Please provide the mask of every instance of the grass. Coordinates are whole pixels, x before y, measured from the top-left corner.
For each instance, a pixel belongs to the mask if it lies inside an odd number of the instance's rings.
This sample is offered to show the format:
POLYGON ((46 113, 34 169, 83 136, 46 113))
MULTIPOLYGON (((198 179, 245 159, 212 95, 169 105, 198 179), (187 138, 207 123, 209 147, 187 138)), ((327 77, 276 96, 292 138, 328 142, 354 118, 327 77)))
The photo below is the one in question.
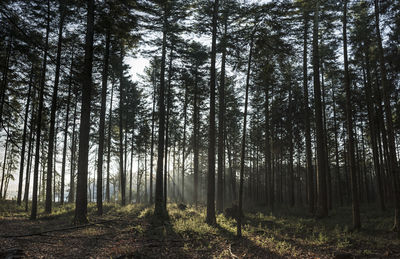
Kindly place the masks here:
MULTIPOLYGON (((56 257, 76 256, 83 257, 114 257, 124 255, 128 257, 143 257, 156 258, 160 256, 183 258, 229 258, 233 254, 243 258, 263 258, 267 255, 271 258, 289 257, 294 258, 330 258, 337 253, 348 253, 361 258, 376 258, 384 255, 393 258, 400 257, 400 241, 390 229, 392 222, 392 210, 382 213, 371 206, 361 208, 363 229, 356 231, 351 230, 351 209, 346 207, 333 209, 328 218, 318 220, 304 212, 302 208, 282 208, 272 212, 263 208, 255 208, 253 212, 246 212, 243 229, 243 238, 236 239, 236 221, 225 217, 223 214, 217 214, 217 226, 210 226, 205 223, 206 211, 204 207, 189 206, 184 210, 180 210, 176 204, 168 204, 168 217, 161 220, 154 217, 152 207, 131 204, 123 207, 113 204, 104 204, 104 216, 96 216, 96 205, 91 203, 88 206, 88 218, 92 222, 108 219, 114 220, 109 224, 98 225, 71 231, 52 234, 49 240, 44 236, 12 240, 0 238, 0 247, 14 247, 29 243, 33 243, 41 249, 28 248, 27 255, 39 256, 41 251, 50 251, 56 257), (57 241, 57 249, 45 243, 57 241)), ((74 214, 74 206, 70 204, 63 206, 55 206, 52 215, 45 215, 41 204, 39 208, 39 216, 37 221, 28 220, 29 214, 12 202, 0 202, 0 235, 8 234, 31 233, 64 226, 71 226, 74 214)))

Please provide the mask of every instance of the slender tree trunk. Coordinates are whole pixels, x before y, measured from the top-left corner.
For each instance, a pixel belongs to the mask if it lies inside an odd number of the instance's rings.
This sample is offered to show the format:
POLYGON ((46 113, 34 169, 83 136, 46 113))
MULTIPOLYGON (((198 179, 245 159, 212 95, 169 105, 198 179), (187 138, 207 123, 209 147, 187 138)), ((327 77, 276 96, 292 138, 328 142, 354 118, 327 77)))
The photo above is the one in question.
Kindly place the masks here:
POLYGON ((375 8, 375 22, 377 38, 378 46, 378 52, 380 69, 382 80, 383 91, 384 101, 384 107, 386 118, 387 134, 388 138, 390 171, 394 193, 395 209, 394 221, 393 230, 399 232, 400 230, 400 197, 398 169, 396 150, 395 143, 395 137, 393 123, 392 110, 390 102, 391 95, 390 90, 390 84, 387 78, 382 42, 380 30, 379 5, 378 0, 374 0, 375 8))
POLYGON ((124 108, 125 97, 125 93, 123 73, 123 66, 124 50, 122 45, 121 43, 121 48, 120 67, 121 71, 120 72, 120 85, 119 92, 120 90, 119 105, 119 158, 120 180, 120 187, 121 201, 121 205, 124 206, 126 205, 125 194, 125 190, 126 186, 125 182, 124 159, 124 145, 123 141, 124 137, 123 124, 123 114, 125 107, 124 108))
POLYGON ((228 157, 228 161, 230 169, 231 186, 232 192, 232 201, 236 201, 237 196, 236 191, 236 176, 233 166, 234 168, 233 162, 231 149, 229 144, 227 144, 228 157))
POLYGON ((334 127, 335 143, 335 158, 336 168, 337 182, 336 186, 339 197, 340 205, 343 206, 343 189, 341 184, 342 184, 340 172, 339 156, 338 137, 338 130, 336 118, 336 103, 335 99, 334 90, 332 90, 332 99, 334 127))
POLYGON ((5 197, 3 197, 3 189, 6 176, 6 167, 8 151, 9 137, 10 139, 9 132, 9 124, 7 124, 8 129, 7 129, 5 146, 4 153, 4 158, 2 166, 2 177, 0 189, 0 200, 3 199, 5 199, 5 197))
POLYGON ((170 109, 172 104, 171 87, 172 72, 173 52, 173 48, 171 47, 170 51, 168 77, 168 85, 166 102, 167 104, 166 118, 165 135, 165 150, 164 177, 164 185, 163 189, 164 193, 164 201, 163 199, 164 205, 164 210, 166 210, 167 206, 167 200, 168 200, 167 196, 168 170, 168 158, 169 136, 169 127, 170 109))
MULTIPOLYGON (((146 204, 148 202, 147 189, 147 143, 146 143, 145 142, 144 153, 144 203, 146 204)), ((147 142, 147 139, 146 141, 147 142)))
POLYGON ((226 55, 226 48, 227 26, 227 12, 224 12, 224 20, 223 18, 224 26, 224 34, 222 40, 223 47, 222 54, 221 68, 220 83, 218 88, 219 98, 219 112, 218 119, 219 117, 218 134, 218 163, 217 194, 217 199, 216 208, 217 212, 222 213, 224 208, 223 201, 224 197, 223 196, 224 192, 223 191, 224 186, 223 183, 223 172, 224 152, 225 146, 224 148, 224 143, 225 137, 224 139, 225 129, 224 123, 225 109, 225 77, 226 55))
MULTIPOLYGON (((181 189, 181 193, 182 203, 186 202, 185 201, 184 196, 184 186, 185 166, 185 162, 186 156, 185 158, 186 140, 186 136, 187 116, 188 96, 188 88, 186 82, 185 83, 185 91, 184 108, 183 112, 184 118, 183 133, 182 152, 182 174, 181 185, 182 183, 181 189)), ((193 203, 197 205, 197 190, 198 189, 194 190, 194 196, 196 196, 193 203)), ((194 179, 196 176, 197 171, 196 173, 195 164, 194 167, 194 179)), ((195 148, 196 141, 194 138, 194 150, 195 148)), ((194 122, 194 126, 195 128, 195 123, 194 122)), ((195 129, 193 130, 196 131, 195 129)))
POLYGON ((351 97, 350 80, 348 66, 347 41, 347 0, 344 0, 343 23, 343 35, 344 57, 345 81, 346 103, 346 120, 347 124, 348 144, 350 174, 352 197, 353 228, 357 229, 361 228, 358 191, 356 171, 355 157, 353 127, 353 115, 351 101, 351 97))
POLYGON ((77 108, 78 102, 77 98, 76 98, 74 106, 73 121, 72 135, 71 152, 71 158, 70 179, 70 190, 68 198, 68 202, 71 203, 75 202, 75 182, 76 158, 76 126, 77 108))
POLYGON ((271 192, 271 176, 272 172, 271 155, 271 146, 270 139, 271 141, 270 120, 270 112, 269 105, 270 99, 269 92, 269 88, 270 87, 266 86, 264 91, 265 93, 265 105, 264 103, 265 109, 265 168, 265 200, 268 205, 272 208, 271 192))
POLYGON ((132 131, 132 135, 131 148, 131 157, 130 174, 129 191, 129 203, 132 203, 132 185, 133 181, 132 183, 133 171, 133 161, 134 145, 134 131, 132 131))
POLYGON ((375 119, 376 117, 375 111, 374 111, 372 94, 371 79, 369 59, 369 42, 364 42, 364 53, 365 63, 363 62, 364 67, 363 70, 363 74, 367 106, 369 127, 371 139, 371 144, 373 156, 374 170, 376 175, 380 207, 383 212, 385 209, 385 202, 383 186, 382 178, 381 173, 381 166, 379 162, 379 154, 377 140, 377 133, 376 129, 379 128, 375 119))
POLYGON ((159 107, 159 123, 158 146, 158 150, 156 178, 155 203, 155 207, 154 214, 159 217, 163 217, 166 211, 164 210, 163 201, 163 178, 164 144, 165 122, 165 102, 164 98, 165 92, 165 75, 166 53, 166 45, 168 25, 168 8, 167 3, 165 3, 164 10, 163 32, 162 47, 162 55, 160 77, 160 84, 159 107))
POLYGON ((74 59, 74 48, 72 48, 71 55, 72 55, 71 60, 70 72, 68 89, 66 114, 64 130, 64 138, 63 149, 61 179, 61 187, 60 204, 63 205, 64 203, 64 197, 65 177, 66 164, 67 144, 68 132, 69 122, 70 104, 71 100, 72 86, 73 65, 74 59))
POLYGON ((194 202, 197 206, 198 199, 198 195, 199 189, 198 191, 199 179, 199 156, 200 158, 199 151, 199 135, 200 123, 199 119, 200 111, 198 79, 198 68, 196 64, 195 72, 194 93, 194 99, 193 122, 193 149, 194 155, 193 153, 194 175, 194 202))
POLYGON ((304 103, 304 107, 305 131, 306 156, 307 177, 308 193, 308 197, 309 212, 313 214, 315 210, 314 205, 314 172, 312 162, 311 136, 310 129, 311 128, 310 123, 310 112, 308 94, 308 78, 307 65, 308 67, 307 54, 308 26, 309 12, 304 12, 304 30, 303 41, 304 39, 303 46, 303 83, 304 103))
POLYGON ((289 202, 291 207, 294 207, 295 203, 295 179, 293 161, 294 152, 293 133, 293 129, 292 120, 293 122, 292 108, 293 96, 292 89, 290 89, 289 96, 289 106, 288 104, 289 110, 289 126, 288 135, 290 139, 289 140, 289 166, 290 180, 289 191, 288 193, 290 197, 289 198, 289 202))
POLYGON ((99 134, 98 160, 97 169, 97 214, 102 216, 103 212, 103 195, 102 197, 103 191, 103 165, 104 153, 105 131, 105 127, 106 105, 107 92, 108 74, 109 64, 110 42, 110 29, 107 29, 106 33, 104 58, 102 78, 101 101, 100 115, 99 134))
POLYGON ((93 55, 93 46, 94 24, 94 0, 88 0, 87 3, 87 25, 85 49, 82 83, 82 103, 80 124, 79 145, 78 171, 76 205, 74 222, 78 224, 87 222, 87 187, 88 165, 89 140, 90 122, 90 107, 91 99, 93 55))
POLYGON ((153 204, 153 171, 154 143, 154 139, 155 117, 155 113, 156 93, 156 84, 155 71, 155 67, 153 70, 153 74, 152 78, 153 82, 153 93, 152 112, 152 119, 151 134, 151 138, 150 157, 150 204, 153 204))
POLYGON ((24 195, 25 207, 25 211, 28 212, 29 193, 30 179, 30 175, 32 163, 32 149, 34 142, 33 135, 35 124, 35 103, 36 92, 34 87, 32 95, 33 97, 31 112, 30 125, 29 141, 28 148, 28 158, 26 172, 25 190, 24 195))
POLYGON ((136 199, 136 203, 139 204, 140 202, 140 183, 141 179, 140 166, 140 152, 138 148, 138 152, 137 167, 137 186, 136 199))
POLYGON ((319 61, 318 38, 319 16, 319 1, 317 0, 316 3, 314 15, 313 42, 313 61, 314 83, 314 95, 315 107, 316 129, 317 146, 318 174, 318 207, 317 216, 322 218, 328 215, 327 197, 326 170, 325 148, 323 132, 323 128, 321 94, 320 82, 319 61))
POLYGON ((246 146, 246 136, 247 120, 248 100, 250 80, 250 74, 252 58, 253 42, 253 40, 255 29, 252 33, 251 38, 249 55, 246 82, 245 104, 244 109, 244 118, 242 135, 241 152, 240 178, 239 191, 239 209, 237 217, 237 236, 240 237, 242 236, 242 231, 241 227, 242 223, 243 191, 244 174, 244 170, 246 146))
POLYGON ((208 155, 208 175, 207 179, 208 183, 207 188, 207 212, 206 221, 209 225, 213 225, 216 223, 215 212, 215 146, 216 142, 215 115, 215 99, 216 77, 216 46, 218 14, 218 10, 219 0, 215 0, 213 5, 212 32, 212 44, 211 57, 210 92, 210 113, 209 132, 208 155))
MULTIPOLYGON (((323 126, 324 134, 325 156, 325 162, 327 178, 327 189, 328 205, 328 209, 331 210, 332 208, 332 184, 330 166, 329 154, 328 143, 328 135, 326 113, 326 86, 324 80, 325 79, 324 74, 324 65, 323 58, 321 58, 321 82, 322 94, 323 126)), ((321 45, 323 45, 322 40, 321 41, 321 45)))
POLYGON ((45 79, 46 75, 47 63, 47 59, 49 44, 50 22, 50 1, 48 0, 47 3, 47 19, 46 32, 44 52, 42 69, 41 74, 39 96, 39 106, 36 124, 37 124, 36 129, 36 139, 35 156, 34 173, 33 186, 32 205, 30 218, 35 220, 37 216, 38 184, 39 167, 40 155, 40 147, 41 131, 42 117, 44 97, 45 79))
MULTIPOLYGON (((13 33, 10 27, 10 35, 6 52, 4 68, 2 75, 2 79, 0 91, 0 124, 3 124, 3 110, 5 99, 8 81, 8 74, 10 59, 12 51, 13 33)), ((1 192, 0 195, 1 197, 1 192)))
POLYGON ((53 157, 55 136, 55 119, 57 108, 57 104, 59 80, 60 74, 61 60, 62 42, 63 38, 62 34, 64 25, 65 15, 65 11, 64 0, 59 1, 60 4, 59 9, 60 15, 58 36, 57 53, 56 61, 55 80, 53 89, 52 102, 50 116, 50 120, 49 143, 48 150, 47 173, 46 193, 45 212, 50 214, 52 210, 52 188, 53 166, 53 157))
POLYGON ((109 116, 108 132, 107 147, 108 147, 107 154, 107 167, 106 186, 106 196, 107 202, 110 202, 110 173, 111 153, 111 146, 112 126, 112 114, 113 100, 113 96, 114 84, 112 84, 111 89, 110 103, 109 116))
POLYGON ((31 96, 31 92, 33 81, 33 77, 34 69, 33 62, 32 64, 30 78, 27 97, 27 100, 25 108, 24 125, 22 139, 22 143, 20 161, 20 166, 19 171, 20 169, 19 176, 18 190, 17 199, 17 205, 20 206, 21 204, 22 191, 23 179, 24 166, 25 156, 26 139, 29 108, 31 96))

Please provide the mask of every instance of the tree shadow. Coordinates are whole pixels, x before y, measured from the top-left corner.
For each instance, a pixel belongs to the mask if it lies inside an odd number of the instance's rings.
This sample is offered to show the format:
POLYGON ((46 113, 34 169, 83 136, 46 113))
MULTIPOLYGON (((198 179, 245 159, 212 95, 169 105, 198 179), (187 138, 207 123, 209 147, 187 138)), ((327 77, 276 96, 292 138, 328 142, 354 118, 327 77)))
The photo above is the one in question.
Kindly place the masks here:
POLYGON ((167 213, 161 217, 155 215, 150 211, 143 216, 142 226, 141 224, 142 230, 137 234, 135 247, 137 248, 132 252, 116 258, 160 258, 164 257, 171 258, 192 258, 192 255, 184 249, 185 245, 185 241, 182 236, 175 232, 170 218, 167 213))
POLYGON ((230 242, 230 252, 234 255, 239 256, 239 258, 284 258, 284 257, 268 249, 257 244, 246 236, 238 237, 233 233, 229 231, 220 225, 216 223, 217 233, 230 242))

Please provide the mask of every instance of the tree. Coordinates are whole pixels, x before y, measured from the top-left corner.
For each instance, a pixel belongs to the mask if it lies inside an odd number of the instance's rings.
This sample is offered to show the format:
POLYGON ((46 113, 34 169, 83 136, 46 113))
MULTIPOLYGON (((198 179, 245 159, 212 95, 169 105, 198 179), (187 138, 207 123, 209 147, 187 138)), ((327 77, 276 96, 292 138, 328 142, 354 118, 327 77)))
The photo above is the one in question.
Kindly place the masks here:
POLYGON ((40 80, 39 99, 39 105, 36 126, 36 141, 35 152, 34 173, 33 184, 32 205, 30 219, 36 219, 37 215, 38 183, 39 170, 40 145, 42 121, 42 117, 44 97, 44 91, 46 74, 49 43, 50 23, 50 1, 48 0, 47 3, 47 21, 46 30, 45 43, 42 68, 40 80))
POLYGON ((393 188, 394 192, 395 210, 394 222, 393 229, 395 231, 400 232, 400 186, 398 173, 398 168, 397 157, 396 153, 394 131, 393 126, 392 111, 390 99, 391 94, 389 87, 389 83, 387 79, 387 72, 385 66, 385 61, 382 44, 380 29, 379 6, 378 0, 374 0, 375 19, 375 23, 377 38, 378 48, 379 66, 382 79, 382 83, 384 102, 384 109, 386 118, 386 122, 389 151, 389 168, 392 180, 393 188))
POLYGON ((248 63, 246 81, 246 90, 245 97, 243 127, 242 135, 241 154, 240 176, 239 195, 239 209, 237 219, 237 236, 240 237, 242 236, 242 232, 241 228, 242 222, 243 193, 244 171, 245 156, 246 142, 246 136, 247 118, 248 102, 249 90, 250 80, 250 76, 252 57, 254 35, 256 27, 254 28, 252 34, 251 33, 250 47, 248 59, 248 63))
POLYGON ((94 30, 94 0, 87 0, 87 25, 86 34, 85 51, 84 64, 82 76, 82 103, 80 124, 79 147, 78 167, 77 188, 75 215, 74 223, 78 224, 87 222, 86 213, 87 215, 87 186, 88 164, 89 141, 90 121, 90 107, 92 83, 93 40, 94 30))
POLYGON ((348 64, 347 41, 347 0, 344 0, 343 19, 343 38, 344 58, 345 80, 346 102, 346 118, 348 138, 348 147, 350 167, 350 171, 352 191, 352 196, 353 228, 357 229, 361 228, 360 214, 359 207, 357 179, 356 174, 355 155, 354 146, 353 119, 353 115, 351 101, 351 96, 350 81, 348 64))
MULTIPOLYGON (((318 38, 319 10, 319 0, 317 0, 315 4, 313 32, 313 61, 314 95, 315 109, 317 152, 318 166, 317 170, 318 174, 318 205, 317 216, 322 218, 328 215, 327 195, 326 184, 326 175, 325 168, 326 170, 325 148, 323 132, 322 111, 320 80, 319 61, 318 38)), ((311 185, 309 188, 313 188, 311 185)))
POLYGON ((211 60, 210 83, 210 115, 208 152, 208 162, 207 195, 207 212, 206 221, 209 225, 213 225, 216 223, 215 214, 215 146, 216 142, 215 115, 215 102, 216 66, 216 46, 217 28, 218 12, 219 0, 215 0, 213 6, 212 31, 212 39, 211 60))
POLYGON ((25 106, 24 126, 22 140, 21 156, 20 163, 19 183, 18 184, 17 205, 21 205, 22 190, 22 186, 24 169, 24 163, 25 159, 24 158, 25 154, 26 142, 27 127, 29 111, 30 102, 32 85, 33 84, 34 66, 32 62, 32 64, 31 73, 29 81, 29 85, 28 89, 26 107, 25 106))
POLYGON ((53 166, 53 158, 54 142, 55 134, 54 136, 55 126, 55 119, 57 107, 57 103, 58 91, 60 72, 61 60, 61 56, 63 36, 63 30, 65 18, 65 4, 63 0, 59 0, 59 10, 60 16, 59 20, 57 52, 55 78, 53 91, 52 98, 50 121, 49 144, 48 154, 47 171, 46 195, 45 212, 50 214, 52 210, 52 188, 53 166))

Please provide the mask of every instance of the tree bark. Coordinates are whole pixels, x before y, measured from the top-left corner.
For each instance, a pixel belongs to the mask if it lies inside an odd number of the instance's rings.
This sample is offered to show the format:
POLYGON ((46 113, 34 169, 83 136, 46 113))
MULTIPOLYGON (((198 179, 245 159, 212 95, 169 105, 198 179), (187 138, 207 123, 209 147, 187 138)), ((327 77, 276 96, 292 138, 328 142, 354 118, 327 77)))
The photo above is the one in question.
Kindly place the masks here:
POLYGON ((124 46, 121 43, 120 69, 120 85, 119 92, 120 90, 119 103, 119 159, 120 181, 120 187, 121 201, 121 205, 124 206, 126 205, 125 192, 126 185, 125 181, 124 158, 124 145, 123 141, 124 137, 123 124, 123 115, 125 107, 124 108, 125 97, 125 93, 123 71, 124 46))
POLYGON ((36 139, 35 156, 34 173, 33 186, 32 205, 30 218, 35 220, 37 216, 38 184, 39 167, 40 157, 40 147, 41 131, 42 117, 44 97, 45 80, 46 74, 47 64, 47 60, 49 44, 50 22, 50 2, 51 1, 47 0, 47 20, 46 31, 44 52, 42 69, 41 74, 39 96, 39 105, 37 118, 36 125, 36 139))
POLYGON ((304 102, 305 134, 306 156, 307 177, 308 191, 308 200, 309 212, 313 214, 315 210, 314 205, 314 172, 312 162, 311 135, 310 124, 310 113, 308 93, 308 75, 307 68, 308 64, 307 57, 307 51, 308 29, 308 25, 309 15, 307 11, 303 12, 304 18, 303 51, 303 84, 304 102))
POLYGON ((317 216, 321 218, 328 216, 326 181, 325 148, 323 132, 323 128, 321 94, 320 82, 319 61, 318 38, 319 16, 319 0, 317 0, 316 3, 314 15, 313 40, 313 62, 314 84, 314 96, 315 108, 316 130, 317 148, 318 172, 318 207, 317 216))
POLYGON ((379 198, 379 202, 381 210, 384 211, 385 209, 385 200, 384 195, 383 184, 379 159, 379 154, 377 140, 377 134, 376 129, 379 128, 375 119, 376 116, 373 105, 374 102, 372 96, 371 78, 369 60, 369 42, 364 42, 364 56, 365 62, 363 62, 363 66, 364 66, 363 70, 364 86, 366 98, 368 116, 368 120, 371 139, 371 145, 372 149, 373 157, 374 168, 377 180, 378 194, 379 198))
POLYGON ((88 9, 87 14, 87 25, 85 51, 82 84, 82 103, 80 124, 79 147, 78 169, 77 186, 76 206, 75 213, 75 218, 74 220, 75 224, 87 223, 87 187, 88 165, 89 140, 90 124, 90 106, 91 100, 92 78, 93 46, 94 24, 94 0, 88 0, 87 5, 88 9))
POLYGON ((218 88, 219 98, 219 112, 218 119, 219 117, 218 134, 218 170, 217 174, 218 178, 217 179, 217 199, 216 208, 217 212, 222 213, 224 205, 223 203, 224 197, 224 193, 223 189, 224 187, 223 182, 224 148, 225 150, 224 144, 224 140, 225 140, 224 136, 225 132, 224 120, 225 112, 225 77, 226 55, 226 48, 227 26, 227 13, 225 10, 224 15, 223 23, 224 27, 224 34, 222 40, 222 55, 221 68, 220 83, 218 88))
POLYGON ((394 192, 395 210, 393 230, 399 233, 400 229, 400 196, 399 183, 398 168, 396 151, 395 142, 395 137, 393 123, 392 110, 390 102, 391 95, 389 82, 387 79, 387 75, 381 37, 380 29, 379 6, 378 0, 374 0, 375 14, 375 22, 377 38, 378 48, 379 64, 382 80, 383 93, 384 101, 384 107, 386 119, 387 134, 388 138, 389 156, 389 168, 394 192))
MULTIPOLYGON (((25 207, 25 211, 28 212, 29 191, 30 181, 30 175, 32 163, 32 148, 34 143, 33 134, 33 133, 35 129, 35 109, 35 101, 32 101, 31 115, 30 122, 30 131, 29 135, 28 154, 28 158, 26 172, 25 190, 24 195, 25 207)), ((34 87, 32 97, 33 95, 33 100, 35 100, 36 94, 35 88, 34 87)))
POLYGON ((170 51, 169 60, 168 81, 167 97, 166 99, 167 107, 166 116, 165 137, 165 153, 164 158, 165 156, 164 171, 164 189, 163 187, 164 195, 164 209, 165 211, 167 207, 167 203, 168 197, 167 199, 168 191, 167 193, 168 173, 168 158, 169 136, 169 125, 170 111, 172 103, 171 88, 172 71, 173 53, 173 48, 171 47, 170 51))
POLYGON ((104 62, 103 67, 102 79, 101 102, 100 114, 99 135, 98 160, 97 169, 97 195, 96 199, 97 203, 97 214, 102 216, 103 212, 103 169, 104 153, 105 131, 106 102, 107 96, 108 71, 109 67, 110 42, 110 30, 111 29, 107 28, 105 38, 104 62))
POLYGON ((150 204, 153 204, 153 167, 154 147, 154 138, 155 118, 155 113, 156 93, 156 85, 155 70, 156 68, 154 66, 153 71, 152 79, 153 81, 153 93, 152 112, 152 117, 151 136, 150 165, 150 204))
POLYGON ((53 171, 53 157, 55 136, 55 119, 57 108, 58 102, 57 104, 58 93, 59 79, 60 75, 61 59, 62 44, 63 36, 62 36, 64 24, 65 16, 65 11, 64 0, 59 0, 60 4, 59 9, 60 15, 58 37, 56 62, 55 79, 52 97, 52 102, 50 116, 49 144, 48 150, 47 173, 46 193, 45 212, 50 214, 52 210, 52 183, 53 171))
POLYGON ((242 236, 242 231, 241 227, 242 223, 243 191, 244 173, 245 156, 246 146, 246 136, 247 120, 248 100, 250 80, 250 74, 252 58, 253 43, 253 39, 255 30, 251 34, 250 48, 248 60, 248 64, 246 80, 246 90, 245 97, 244 114, 243 129, 242 133, 241 154, 240 176, 239 191, 239 209, 237 217, 237 236, 240 237, 242 236))
POLYGON ((64 135, 63 152, 62 161, 61 182, 61 187, 60 204, 63 205, 64 203, 64 192, 65 180, 66 160, 67 144, 69 121, 70 106, 72 89, 72 78, 73 72, 74 52, 72 47, 71 55, 72 53, 70 71, 69 82, 67 100, 67 105, 65 122, 64 131, 64 135))
POLYGON ((350 175, 352 198, 352 203, 353 225, 354 229, 360 229, 361 227, 358 190, 356 171, 355 156, 354 143, 353 120, 353 115, 351 101, 351 97, 350 80, 348 66, 347 41, 347 0, 344 0, 343 23, 343 35, 344 57, 345 81, 346 103, 346 119, 348 139, 348 147, 349 159, 350 175))
POLYGON ((110 172, 111 152, 111 146, 112 126, 112 116, 113 96, 114 86, 112 83, 111 90, 110 103, 109 116, 108 133, 107 148, 108 146, 107 155, 107 167, 106 186, 106 196, 107 202, 110 202, 110 172))
MULTIPOLYGON (((182 151, 182 166, 181 193, 181 200, 183 204, 185 202, 184 193, 184 188, 185 166, 185 162, 186 136, 187 116, 188 96, 188 88, 186 82, 185 84, 185 91, 184 108, 183 112, 184 118, 183 134, 182 151)), ((197 205, 197 196, 195 200, 195 197, 193 203, 197 205)), ((194 196, 197 195, 197 188, 194 192, 194 196)), ((194 177, 196 177, 195 173, 196 173, 195 169, 194 170, 194 177)), ((194 144, 193 144, 195 147, 195 140, 194 138, 194 144)), ((194 128, 195 126, 195 121, 194 123, 194 128)), ((195 164, 194 167, 195 168, 195 164)))
POLYGON ((22 139, 22 143, 20 161, 20 167, 18 188, 17 199, 17 205, 21 205, 22 190, 23 180, 24 167, 25 155, 26 140, 27 128, 29 109, 30 102, 31 96, 31 92, 33 81, 33 77, 34 69, 33 62, 32 64, 30 78, 28 90, 28 93, 27 100, 25 108, 24 125, 22 139))
POLYGON ((78 101, 76 96, 74 107, 73 122, 72 135, 71 140, 72 138, 71 149, 71 158, 70 179, 70 191, 68 197, 68 202, 71 203, 75 202, 75 180, 76 160, 76 127, 77 107, 78 101))
POLYGON ((156 178, 155 203, 155 207, 154 214, 159 217, 163 217, 165 214, 163 203, 163 172, 164 150, 165 119, 165 75, 166 53, 166 45, 168 25, 168 8, 167 4, 164 4, 164 13, 162 47, 161 72, 160 70, 160 79, 159 112, 159 122, 158 145, 158 152, 156 178))
POLYGON ((217 30, 218 10, 219 0, 215 0, 213 7, 212 30, 211 62, 210 81, 210 113, 209 132, 208 155, 208 167, 207 190, 207 209, 206 222, 210 225, 215 225, 216 221, 215 214, 215 146, 216 142, 215 115, 215 104, 216 72, 216 46, 217 30))

